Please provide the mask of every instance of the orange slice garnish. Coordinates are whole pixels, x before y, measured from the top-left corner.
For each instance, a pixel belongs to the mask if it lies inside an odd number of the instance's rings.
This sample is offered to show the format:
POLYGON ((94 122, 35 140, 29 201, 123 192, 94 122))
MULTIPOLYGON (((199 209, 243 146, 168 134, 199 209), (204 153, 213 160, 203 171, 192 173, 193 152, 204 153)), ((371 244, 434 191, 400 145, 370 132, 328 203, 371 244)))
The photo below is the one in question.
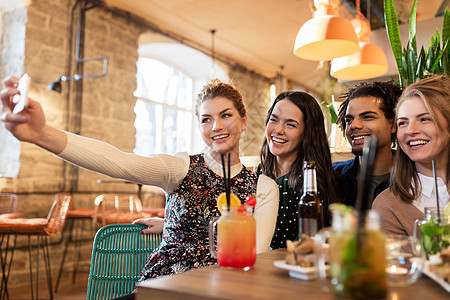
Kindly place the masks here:
MULTIPOLYGON (((222 209, 223 205, 227 206, 226 193, 224 192, 220 194, 217 199, 217 207, 220 213, 222 213, 222 209)), ((240 200, 239 197, 232 193, 230 195, 230 207, 236 207, 242 204, 240 200)))

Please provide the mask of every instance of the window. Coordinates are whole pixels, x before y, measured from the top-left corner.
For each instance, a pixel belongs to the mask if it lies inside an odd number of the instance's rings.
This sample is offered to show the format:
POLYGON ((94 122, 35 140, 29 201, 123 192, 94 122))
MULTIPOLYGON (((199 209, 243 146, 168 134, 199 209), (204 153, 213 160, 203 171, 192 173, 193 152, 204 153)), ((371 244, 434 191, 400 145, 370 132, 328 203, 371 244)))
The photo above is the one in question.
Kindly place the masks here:
MULTIPOLYGON (((0 1, 0 35, 2 38, 0 41, 0 47, 4 54, 0 55, 3 59, 0 58, 0 78, 6 78, 7 75, 14 74, 18 76, 23 73, 25 53, 25 40, 27 13, 26 1, 21 0, 19 1, 0 1)), ((19 172, 21 147, 20 143, 5 127, 3 122, 0 122, 0 177, 17 177, 19 172)), ((0 102, 0 114, 3 105, 0 102)))
POLYGON ((137 88, 134 94, 138 99, 135 106, 136 145, 134 152, 140 155, 147 155, 157 153, 164 153, 171 154, 181 151, 186 151, 190 154, 200 153, 204 151, 206 146, 202 139, 194 109, 195 98, 205 84, 211 77, 220 79, 228 82, 228 77, 221 67, 213 63, 210 57, 192 48, 180 44, 151 42, 140 46, 138 51, 140 57, 137 63, 137 88))
POLYGON ((182 72, 173 67, 156 60, 148 58, 140 58, 138 61, 138 68, 137 89, 135 94, 138 98, 135 108, 136 118, 135 124, 136 130, 136 147, 134 150, 135 154, 146 155, 154 153, 173 153, 181 151, 196 152, 200 152, 203 147, 195 147, 192 142, 199 139, 201 140, 201 136, 194 136, 200 134, 196 127, 196 122, 193 104, 194 102, 194 90, 193 79, 182 72))

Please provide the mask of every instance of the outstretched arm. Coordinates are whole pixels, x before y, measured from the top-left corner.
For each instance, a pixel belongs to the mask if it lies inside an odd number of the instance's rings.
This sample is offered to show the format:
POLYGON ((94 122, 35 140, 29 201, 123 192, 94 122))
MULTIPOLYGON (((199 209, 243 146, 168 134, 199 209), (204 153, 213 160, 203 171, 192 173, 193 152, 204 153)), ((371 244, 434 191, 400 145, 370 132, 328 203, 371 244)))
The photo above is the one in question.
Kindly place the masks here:
POLYGON ((21 141, 32 143, 55 154, 73 164, 112 177, 131 181, 137 183, 158 186, 169 192, 174 189, 185 176, 189 166, 189 158, 187 154, 180 153, 174 156, 162 154, 146 157, 124 152, 106 143, 96 140, 76 135, 59 130, 47 125, 44 113, 40 104, 36 101, 29 99, 29 107, 17 115, 12 113, 14 108, 13 97, 18 94, 17 85, 20 80, 16 77, 11 77, 4 81, 5 88, 1 91, 2 109, 2 114, 1 118, 8 130, 21 141))
POLYGON ((17 86, 19 78, 11 76, 3 82, 5 88, 1 91, 2 109, 1 119, 5 124, 5 126, 15 137, 21 141, 32 143, 55 154, 62 152, 67 142, 67 139, 65 133, 46 124, 45 116, 41 106, 39 103, 30 98, 29 99, 29 107, 17 115, 12 113, 15 105, 13 102, 14 95, 18 94, 17 86))

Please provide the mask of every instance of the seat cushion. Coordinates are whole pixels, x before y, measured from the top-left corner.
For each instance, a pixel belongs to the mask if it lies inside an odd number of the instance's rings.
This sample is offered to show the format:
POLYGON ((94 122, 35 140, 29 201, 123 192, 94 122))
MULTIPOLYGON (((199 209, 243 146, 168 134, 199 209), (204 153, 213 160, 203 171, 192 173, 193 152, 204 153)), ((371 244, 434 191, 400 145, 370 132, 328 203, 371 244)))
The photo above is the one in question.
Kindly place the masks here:
POLYGON ((7 213, 3 214, 0 214, 0 220, 5 219, 15 219, 19 216, 18 215, 17 213, 7 213))
POLYGON ((137 212, 131 215, 130 213, 118 213, 112 212, 108 213, 108 211, 104 214, 106 215, 100 214, 97 215, 97 222, 104 225, 112 224, 116 224, 131 223, 135 220, 143 217, 144 216, 142 212, 137 212))
POLYGON ((72 219, 88 219, 93 217, 94 213, 94 209, 90 209, 78 208, 76 209, 74 209, 68 210, 67 214, 67 218, 72 219))
POLYGON ((164 218, 164 213, 165 209, 163 208, 152 208, 144 207, 143 206, 142 211, 150 217, 159 217, 164 218))
POLYGON ((45 218, 34 218, 30 219, 18 218, 12 219, 4 218, 0 220, 0 233, 17 234, 41 234, 46 235, 45 229, 49 221, 45 218))

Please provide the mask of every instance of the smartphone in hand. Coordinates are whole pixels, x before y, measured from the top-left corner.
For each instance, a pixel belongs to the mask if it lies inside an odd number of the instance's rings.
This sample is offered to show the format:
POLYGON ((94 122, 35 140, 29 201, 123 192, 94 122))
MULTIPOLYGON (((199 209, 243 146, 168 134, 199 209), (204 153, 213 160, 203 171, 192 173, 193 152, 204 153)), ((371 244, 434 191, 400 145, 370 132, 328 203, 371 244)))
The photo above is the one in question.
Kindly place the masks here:
POLYGON ((26 72, 20 79, 17 88, 19 90, 20 94, 18 94, 13 97, 13 101, 15 104, 13 111, 14 114, 17 114, 23 111, 28 105, 28 92, 30 85, 30 76, 26 72))

